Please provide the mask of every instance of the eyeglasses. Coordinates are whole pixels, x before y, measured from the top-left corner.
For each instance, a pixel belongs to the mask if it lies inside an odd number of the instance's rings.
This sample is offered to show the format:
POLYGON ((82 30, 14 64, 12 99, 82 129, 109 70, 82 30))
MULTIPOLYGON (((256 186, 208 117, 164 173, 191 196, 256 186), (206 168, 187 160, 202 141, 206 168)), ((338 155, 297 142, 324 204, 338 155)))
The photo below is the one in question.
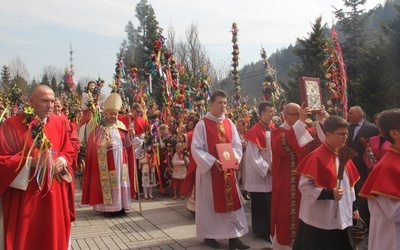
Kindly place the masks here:
POLYGON ((298 118, 299 114, 298 112, 296 113, 286 113, 286 115, 297 116, 298 118))
POLYGON ((349 136, 349 133, 345 132, 333 132, 333 134, 335 134, 345 137, 345 136, 349 136))

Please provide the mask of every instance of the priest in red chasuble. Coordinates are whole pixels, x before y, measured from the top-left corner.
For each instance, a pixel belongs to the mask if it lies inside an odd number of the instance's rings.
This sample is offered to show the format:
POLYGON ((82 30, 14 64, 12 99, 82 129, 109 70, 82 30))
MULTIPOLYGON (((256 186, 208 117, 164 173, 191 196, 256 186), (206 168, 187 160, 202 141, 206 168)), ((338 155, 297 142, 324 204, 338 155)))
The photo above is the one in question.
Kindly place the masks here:
POLYGON ((239 196, 240 192, 233 169, 223 170, 222 165, 218 157, 215 145, 221 143, 231 143, 237 162, 240 162, 242 155, 242 146, 240 138, 235 126, 229 118, 225 117, 227 102, 227 94, 221 90, 216 90, 212 95, 210 99, 210 106, 211 110, 205 116, 196 126, 194 131, 191 149, 194 159, 197 165, 196 174, 196 231, 197 237, 204 238, 206 245, 217 249, 220 245, 216 239, 229 239, 229 245, 231 249, 246 249, 250 247, 241 242, 239 238, 248 232, 248 228, 243 205, 239 196))
POLYGON ((299 213, 300 221, 295 241, 293 247, 294 250, 311 250, 316 249, 337 250, 335 249, 351 250, 355 249, 352 233, 353 218, 355 219, 359 218, 359 214, 355 200, 355 192, 354 187, 360 176, 354 164, 351 159, 353 156, 351 149, 344 147, 348 136, 348 129, 349 125, 346 120, 338 116, 330 116, 324 121, 323 130, 326 137, 325 142, 302 160, 295 171, 301 175, 299 182, 299 189, 302 195, 299 213))
POLYGON ((124 124, 117 119, 119 111, 122 105, 122 100, 118 94, 114 93, 107 97, 104 103, 105 117, 104 122, 90 134, 88 142, 86 158, 86 165, 82 193, 82 204, 88 204, 94 207, 95 211, 102 212, 107 216, 124 215, 125 211, 131 209, 131 199, 134 195, 133 178, 133 164, 129 164, 126 150, 132 143, 133 127, 129 133, 124 124))
POLYGON ((382 157, 369 175, 359 193, 360 197, 367 198, 368 202, 369 210, 371 214, 369 232, 368 249, 400 249, 400 186, 399 182, 400 176, 400 108, 383 111, 378 117, 378 121, 382 135, 392 144, 388 149, 388 152, 382 157))
POLYGON ((309 107, 302 105, 302 107, 295 103, 290 103, 285 106, 284 122, 281 126, 271 132, 272 164, 273 168, 272 177, 272 186, 271 223, 271 234, 273 236, 273 248, 277 250, 291 250, 296 234, 298 222, 298 212, 301 194, 298 189, 298 183, 299 177, 294 171, 298 163, 309 153, 316 148, 319 142, 324 140, 324 136, 321 128, 321 124, 328 115, 323 106, 317 116, 316 127, 311 131, 306 126, 305 121, 311 112, 309 107))
POLYGON ((57 249, 68 249, 68 244, 70 237, 72 214, 74 209, 68 199, 73 172, 71 166, 74 150, 68 138, 64 123, 56 116, 52 114, 54 103, 54 93, 48 86, 40 85, 33 88, 29 101, 31 106, 26 108, 23 114, 18 115, 8 118, 0 127, 0 222, 0 249, 10 250, 15 249, 33 250, 40 249, 50 250, 57 249))

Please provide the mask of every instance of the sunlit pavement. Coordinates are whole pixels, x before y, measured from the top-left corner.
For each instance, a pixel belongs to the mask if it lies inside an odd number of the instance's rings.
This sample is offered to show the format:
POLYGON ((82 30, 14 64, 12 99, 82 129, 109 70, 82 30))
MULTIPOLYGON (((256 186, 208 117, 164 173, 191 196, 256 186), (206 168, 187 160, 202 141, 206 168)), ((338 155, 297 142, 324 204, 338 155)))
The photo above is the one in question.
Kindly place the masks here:
MULTIPOLYGON (((81 195, 81 191, 78 185, 76 192, 76 198, 77 217, 72 226, 71 241, 73 250, 82 249, 144 249, 148 250, 153 249, 211 249, 204 244, 203 239, 196 237, 195 230, 195 222, 194 215, 186 209, 186 200, 174 200, 168 196, 163 196, 155 189, 154 196, 154 200, 142 200, 141 204, 142 208, 142 214, 139 214, 139 202, 136 200, 132 200, 132 210, 128 211, 125 216, 111 217, 105 217, 100 213, 93 211, 92 207, 80 204, 81 195)), ((249 225, 249 233, 241 238, 244 243, 251 246, 251 249, 268 249, 271 245, 266 240, 257 237, 251 233, 250 202, 245 207, 247 218, 249 225)), ((228 244, 228 240, 219 240, 222 249, 229 249, 228 244)), ((364 240, 358 247, 359 250, 367 249, 367 240, 364 240)))

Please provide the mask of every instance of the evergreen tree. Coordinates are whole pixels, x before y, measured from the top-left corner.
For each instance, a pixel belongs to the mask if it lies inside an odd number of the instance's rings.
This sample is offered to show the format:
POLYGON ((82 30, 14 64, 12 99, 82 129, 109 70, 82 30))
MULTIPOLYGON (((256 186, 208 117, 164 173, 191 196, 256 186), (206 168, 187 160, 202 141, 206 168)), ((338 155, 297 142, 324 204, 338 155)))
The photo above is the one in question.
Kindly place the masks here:
POLYGON ((24 95, 26 95, 28 92, 28 83, 26 79, 18 74, 12 79, 11 84, 11 86, 15 86, 21 89, 24 95))
POLYGON ((308 33, 308 38, 303 39, 297 38, 297 44, 301 46, 293 50, 292 53, 301 59, 301 63, 296 63, 289 69, 287 82, 284 88, 287 94, 287 102, 295 102, 301 104, 300 90, 299 85, 299 78, 304 76, 311 77, 316 77, 322 80, 325 78, 325 70, 323 67, 323 63, 326 56, 325 47, 326 41, 324 36, 327 32, 326 28, 326 24, 322 24, 322 18, 321 16, 316 19, 315 23, 312 27, 312 32, 308 33))
MULTIPOLYGON (((125 82, 122 82, 122 90, 129 99, 132 100, 131 93, 133 87, 132 82, 129 81, 129 73, 132 67, 136 67, 139 69, 137 78, 139 82, 148 78, 148 73, 141 69, 145 69, 147 62, 151 61, 154 50, 154 42, 159 39, 160 35, 158 32, 158 22, 157 22, 153 7, 147 3, 147 0, 141 0, 136 6, 135 10, 139 23, 139 25, 136 29, 130 20, 125 28, 125 32, 127 33, 127 39, 122 42, 121 47, 124 48, 123 53, 123 60, 125 67, 125 82)), ((159 93, 162 86, 160 83, 161 78, 157 77, 153 77, 153 92, 159 93)), ((156 99, 162 100, 162 96, 158 94, 156 99)), ((117 58, 121 55, 118 52, 117 58)))
POLYGON ((16 87, 21 89, 23 95, 28 95, 29 86, 28 85, 27 79, 29 79, 29 74, 25 64, 18 56, 17 57, 12 59, 8 67, 9 67, 10 73, 12 80, 11 85, 12 87, 16 87))
POLYGON ((125 32, 127 33, 127 39, 121 45, 126 49, 124 55, 124 62, 127 67, 131 67, 136 66, 140 68, 145 68, 146 62, 150 60, 153 52, 154 45, 154 41, 158 39, 158 23, 155 16, 154 10, 151 5, 147 3, 147 0, 141 0, 136 6, 135 10, 139 23, 139 25, 136 29, 130 20, 125 28, 125 32))
POLYGON ((6 94, 11 88, 11 76, 9 68, 6 66, 4 64, 2 69, 1 76, 1 86, 0 90, 3 90, 6 94))
POLYGON ((51 82, 47 74, 43 74, 42 79, 40 83, 41 84, 46 85, 50 87, 51 83, 51 82))
POLYGON ((390 21, 383 22, 381 26, 384 34, 379 35, 373 44, 364 46, 360 51, 361 58, 360 63, 360 70, 362 78, 357 82, 353 83, 351 87, 353 91, 351 96, 351 105, 357 105, 362 106, 366 113, 368 118, 372 117, 374 114, 386 109, 400 106, 400 84, 398 80, 400 76, 398 69, 400 65, 400 8, 398 4, 391 8, 397 10, 397 18, 390 21))
POLYGON ((31 91, 35 86, 39 85, 39 83, 38 82, 34 77, 32 81, 31 80, 30 89, 30 93, 31 91))
POLYGON ((381 78, 381 89, 386 91, 383 95, 382 101, 384 102, 384 107, 380 110, 397 107, 400 107, 400 73, 399 69, 400 65, 400 0, 398 3, 393 5, 394 9, 397 11, 397 15, 395 19, 382 25, 383 30, 386 37, 387 42, 384 53, 382 54, 386 59, 383 65, 382 73, 381 78))
POLYGON ((158 30, 158 22, 157 22, 154 10, 150 4, 147 4, 147 0, 141 0, 136 7, 136 17, 138 18, 140 25, 138 28, 138 41, 142 47, 137 48, 136 53, 136 59, 137 65, 142 66, 146 64, 146 62, 150 60, 153 52, 154 44, 155 40, 159 39, 158 30))
POLYGON ((51 79, 50 84, 50 88, 54 91, 55 95, 55 96, 59 96, 61 91, 60 92, 60 87, 55 76, 52 76, 51 79))
POLYGON ((82 84, 81 82, 78 82, 76 86, 76 90, 79 96, 81 96, 84 91, 84 87, 83 89, 82 84))
POLYGON ((372 12, 372 10, 367 12, 362 7, 366 2, 368 0, 343 0, 345 8, 349 10, 335 8, 334 14, 339 21, 339 30, 343 32, 345 40, 342 44, 343 55, 347 68, 348 81, 347 85, 348 85, 349 102, 351 106, 360 100, 360 82, 362 77, 362 68, 361 64, 362 56, 362 51, 368 41, 367 33, 365 27, 372 12))
POLYGON ((362 51, 363 58, 360 62, 363 77, 360 81, 360 83, 353 83, 352 88, 354 90, 359 94, 353 95, 351 104, 361 106, 369 118, 376 113, 385 109, 386 105, 386 93, 389 88, 388 81, 388 77, 382 73, 386 71, 388 56, 385 51, 388 42, 382 38, 372 46, 364 48, 362 51))

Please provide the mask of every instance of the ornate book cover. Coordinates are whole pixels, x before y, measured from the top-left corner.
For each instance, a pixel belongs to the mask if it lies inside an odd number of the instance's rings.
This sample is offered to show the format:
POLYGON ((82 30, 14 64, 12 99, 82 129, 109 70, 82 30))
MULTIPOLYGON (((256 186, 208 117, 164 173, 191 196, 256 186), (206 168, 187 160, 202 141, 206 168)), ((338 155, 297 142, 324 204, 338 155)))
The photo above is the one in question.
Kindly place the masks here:
POLYGON ((306 77, 301 77, 299 80, 300 90, 302 102, 306 102, 305 103, 306 106, 310 107, 312 113, 317 113, 320 111, 322 104, 322 93, 320 83, 320 79, 318 78, 306 77))
POLYGON ((233 169, 231 168, 237 169, 238 167, 237 161, 233 150, 232 145, 231 143, 219 143, 221 144, 216 144, 216 149, 218 154, 218 158, 219 160, 223 165, 222 164, 222 169, 233 169))

